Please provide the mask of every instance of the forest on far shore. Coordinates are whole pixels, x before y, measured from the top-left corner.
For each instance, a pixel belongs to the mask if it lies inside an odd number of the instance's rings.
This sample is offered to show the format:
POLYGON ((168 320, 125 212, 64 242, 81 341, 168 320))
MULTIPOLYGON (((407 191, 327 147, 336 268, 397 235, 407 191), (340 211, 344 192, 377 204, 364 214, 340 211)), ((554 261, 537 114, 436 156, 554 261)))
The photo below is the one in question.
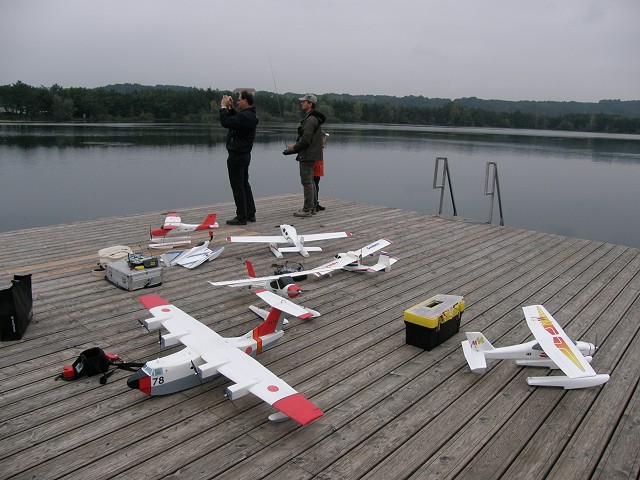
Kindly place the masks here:
MULTIPOLYGON (((403 124, 418 125, 484 127, 640 134, 640 101, 602 100, 596 103, 576 102, 484 100, 473 97, 452 100, 419 96, 398 97, 375 95, 330 94, 318 95, 317 109, 327 116, 327 122, 340 123, 403 124)), ((58 85, 34 87, 19 81, 13 84, 0 86, 0 121, 47 121, 62 122, 79 121, 102 122, 165 122, 212 123, 218 120, 218 108, 221 97, 232 91, 179 86, 123 84, 94 88, 71 87, 65 88, 58 85)), ((296 122, 301 118, 299 102, 300 93, 278 93, 258 90, 255 94, 255 105, 262 120, 296 122)))

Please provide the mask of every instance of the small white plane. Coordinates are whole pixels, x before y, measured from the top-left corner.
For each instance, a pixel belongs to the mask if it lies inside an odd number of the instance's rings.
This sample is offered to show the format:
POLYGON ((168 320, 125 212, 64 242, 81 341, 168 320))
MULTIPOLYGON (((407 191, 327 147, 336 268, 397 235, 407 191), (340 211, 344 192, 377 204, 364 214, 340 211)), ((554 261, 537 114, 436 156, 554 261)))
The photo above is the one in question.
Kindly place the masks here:
POLYGON ((350 232, 337 232, 303 235, 299 235, 294 227, 285 223, 279 226, 282 235, 270 236, 228 236, 226 241, 231 242, 258 243, 269 243, 269 247, 273 253, 278 258, 283 258, 283 253, 288 252, 299 252, 302 256, 308 257, 310 251, 321 251, 321 247, 309 247, 305 246, 305 242, 309 242, 328 239, 343 238, 351 236, 350 232), (293 246, 290 247, 278 247, 282 242, 293 246))
POLYGON ((319 277, 330 275, 333 270, 342 269, 349 271, 362 273, 369 272, 379 272, 383 271, 388 272, 393 264, 397 262, 397 258, 390 258, 386 252, 381 252, 376 264, 369 266, 362 264, 362 259, 386 247, 392 243, 389 239, 380 239, 358 250, 344 253, 338 253, 333 260, 317 267, 310 272, 319 277))
POLYGON ((178 246, 191 244, 191 232, 203 231, 208 230, 210 241, 213 237, 213 229, 220 227, 216 221, 216 213, 211 213, 199 224, 192 224, 182 223, 180 215, 176 213, 167 213, 162 227, 150 230, 150 241, 152 242, 148 247, 157 249, 172 248, 178 246))
POLYGON ((180 265, 188 269, 192 269, 200 265, 206 261, 211 261, 220 256, 220 254, 224 251, 224 247, 212 251, 209 247, 209 241, 199 242, 194 248, 183 250, 173 250, 165 252, 160 256, 161 260, 168 266, 180 265))
POLYGON ((497 348, 493 347, 481 332, 466 332, 467 340, 462 342, 463 353, 473 373, 484 374, 486 367, 486 359, 513 359, 521 366, 547 367, 551 369, 561 369, 565 375, 559 376, 553 375, 527 378, 527 384, 534 386, 553 386, 571 389, 590 387, 606 383, 610 377, 606 374, 596 374, 590 363, 597 349, 593 344, 581 341, 574 344, 547 310, 541 304, 522 307, 527 323, 536 340, 522 344, 497 348))
POLYGON ((226 389, 226 395, 232 400, 239 398, 250 392, 280 411, 269 416, 270 421, 280 421, 292 418, 304 426, 323 415, 322 411, 311 402, 253 358, 257 354, 277 343, 284 333, 282 329, 285 311, 302 319, 312 316, 308 311, 270 292, 258 290, 256 294, 272 306, 263 323, 241 337, 224 338, 205 325, 159 296, 154 294, 138 297, 144 306, 151 312, 152 318, 139 322, 149 330, 157 330, 163 327, 169 332, 161 336, 161 345, 172 346, 181 343, 187 347, 178 352, 148 362, 127 380, 128 386, 153 396, 169 394, 199 385, 215 378, 216 374, 221 374, 236 383, 226 389))
POLYGON ((294 278, 312 274, 318 277, 329 276, 333 271, 341 269, 357 272, 373 272, 388 271, 397 260, 381 252, 378 262, 374 265, 366 266, 361 263, 363 257, 370 255, 391 244, 391 240, 381 239, 355 251, 337 254, 334 260, 312 269, 290 273, 261 277, 257 277, 250 261, 246 261, 249 278, 238 280, 207 282, 214 286, 221 286, 259 288, 263 288, 286 298, 295 298, 303 292, 302 288, 295 283, 294 278))

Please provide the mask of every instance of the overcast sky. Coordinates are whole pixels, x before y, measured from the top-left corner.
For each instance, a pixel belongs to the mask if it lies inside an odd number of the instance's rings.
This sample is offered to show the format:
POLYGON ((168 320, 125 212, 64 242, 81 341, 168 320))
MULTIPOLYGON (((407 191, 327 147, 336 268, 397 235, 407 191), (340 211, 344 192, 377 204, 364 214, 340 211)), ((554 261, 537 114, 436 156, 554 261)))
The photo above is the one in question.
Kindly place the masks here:
POLYGON ((405 95, 451 98, 472 97, 511 100, 597 101, 603 99, 640 100, 640 0, 246 0, 221 2, 214 0, 0 0, 0 85, 22 81, 32 86, 95 87, 118 83, 162 84, 231 89, 242 86, 282 93, 293 92, 405 95))

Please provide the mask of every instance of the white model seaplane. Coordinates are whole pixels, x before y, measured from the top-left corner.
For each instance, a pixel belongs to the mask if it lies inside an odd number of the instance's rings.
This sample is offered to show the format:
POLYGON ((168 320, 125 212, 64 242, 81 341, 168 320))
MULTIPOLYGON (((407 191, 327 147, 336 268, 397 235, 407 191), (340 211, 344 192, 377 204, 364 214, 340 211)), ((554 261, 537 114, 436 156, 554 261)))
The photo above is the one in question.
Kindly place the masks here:
POLYGON ((571 389, 590 387, 605 383, 610 379, 608 374, 596 374, 590 363, 597 349, 593 344, 579 341, 574 344, 547 310, 541 304, 523 307, 527 323, 536 339, 523 344, 497 348, 493 347, 481 332, 466 332, 467 340, 462 342, 463 352, 472 372, 482 374, 486 368, 486 359, 513 359, 520 365, 526 366, 547 367, 553 369, 561 369, 565 375, 561 376, 553 375, 527 378, 527 384, 534 386, 553 386, 571 389))
POLYGON ((313 234, 303 235, 299 235, 294 227, 290 225, 284 224, 279 226, 282 235, 270 236, 231 236, 227 237, 227 242, 262 243, 268 243, 271 250, 277 258, 283 258, 283 253, 288 252, 299 252, 302 256, 307 257, 311 251, 321 251, 321 247, 309 247, 305 246, 305 242, 309 242, 328 239, 343 238, 351 236, 350 232, 336 232, 313 234), (290 247, 277 247, 282 243, 293 245, 290 247))
POLYGON ((165 265, 170 266, 180 265, 188 269, 192 269, 200 265, 206 261, 211 261, 220 256, 220 255, 224 250, 224 246, 214 250, 209 249, 209 241, 205 241, 199 243, 191 249, 181 250, 173 250, 165 252, 160 256, 161 259, 165 265))
POLYGON ((172 248, 177 246, 186 245, 191 243, 191 233, 193 232, 209 230, 210 241, 213 237, 213 229, 220 227, 216 221, 216 213, 211 213, 199 224, 192 224, 182 223, 181 218, 177 213, 167 213, 162 227, 150 230, 150 241, 152 242, 148 247, 161 249, 168 248, 172 248))
POLYGON ((150 395, 165 395, 196 386, 212 379, 219 373, 236 383, 226 389, 226 395, 232 400, 239 398, 250 392, 280 411, 268 417, 272 422, 292 418, 304 426, 322 416, 323 412, 311 402, 253 358, 257 354, 274 345, 283 335, 282 325, 285 311, 302 319, 312 316, 308 311, 270 292, 260 290, 255 292, 272 307, 262 324, 240 337, 228 338, 222 337, 205 325, 157 295, 141 296, 140 300, 154 317, 141 322, 148 330, 157 330, 163 327, 169 332, 161 336, 162 346, 170 346, 181 343, 187 347, 180 351, 147 363, 127 380, 128 386, 150 395))

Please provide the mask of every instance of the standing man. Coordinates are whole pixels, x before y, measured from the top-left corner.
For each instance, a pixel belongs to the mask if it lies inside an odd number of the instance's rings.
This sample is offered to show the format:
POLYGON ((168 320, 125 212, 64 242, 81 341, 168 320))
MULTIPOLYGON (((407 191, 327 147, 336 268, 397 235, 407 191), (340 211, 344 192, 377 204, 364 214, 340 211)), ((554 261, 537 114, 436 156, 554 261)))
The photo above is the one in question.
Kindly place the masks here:
POLYGON ((317 103, 317 97, 312 94, 307 94, 300 99, 301 109, 305 111, 306 115, 298 128, 296 143, 292 145, 287 145, 287 149, 288 153, 297 153, 296 159, 299 163, 300 177, 303 188, 304 200, 304 204, 302 209, 293 214, 298 217, 309 217, 315 214, 315 208, 317 201, 317 194, 314 182, 314 165, 317 160, 323 160, 323 155, 322 132, 320 127, 325 121, 327 117, 314 109, 317 103))
POLYGON ((255 137, 258 120, 256 110, 253 106, 254 100, 253 95, 246 90, 242 90, 239 95, 238 102, 239 112, 234 109, 232 96, 223 96, 219 113, 221 126, 228 129, 226 141, 226 147, 228 151, 227 164, 230 184, 233 194, 236 210, 236 217, 225 222, 230 225, 245 225, 249 222, 255 222, 256 209, 249 180, 249 166, 251 158, 251 152, 255 137))

